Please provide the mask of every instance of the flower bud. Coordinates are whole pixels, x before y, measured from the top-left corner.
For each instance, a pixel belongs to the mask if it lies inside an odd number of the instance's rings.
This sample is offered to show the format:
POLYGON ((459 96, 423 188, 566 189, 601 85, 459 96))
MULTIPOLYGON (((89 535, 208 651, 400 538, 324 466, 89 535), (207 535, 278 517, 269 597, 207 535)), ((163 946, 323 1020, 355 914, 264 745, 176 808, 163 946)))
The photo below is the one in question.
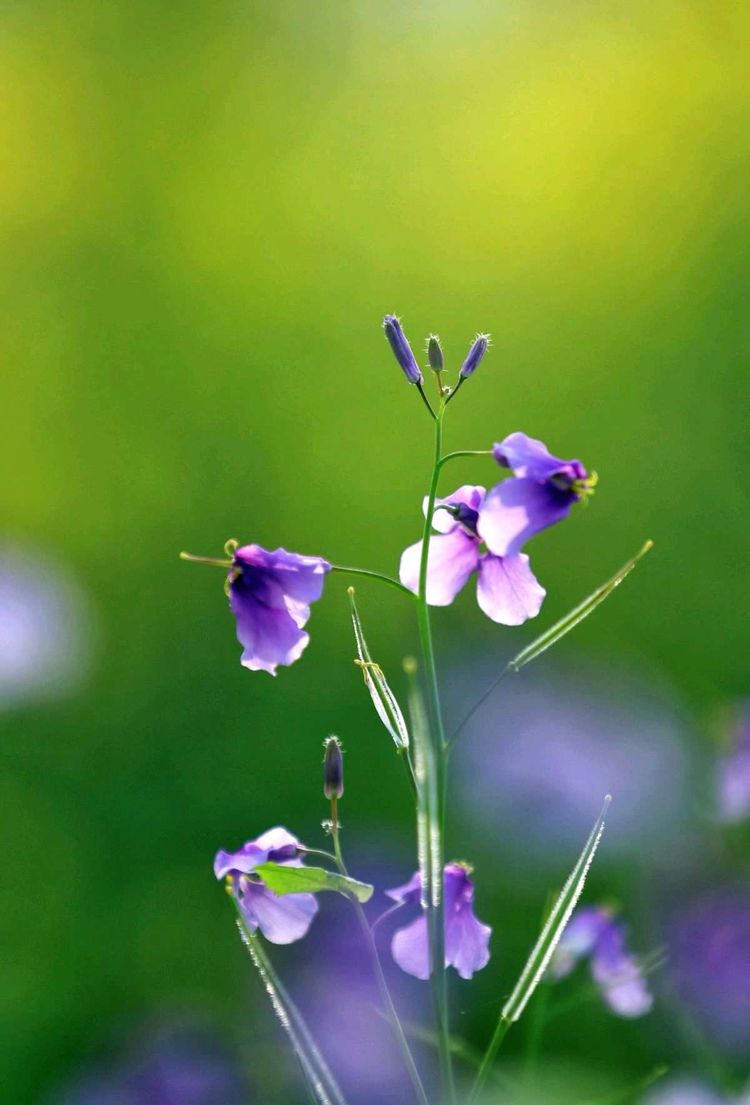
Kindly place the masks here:
POLYGON ((444 365, 443 352, 440 343, 440 338, 436 335, 429 335, 427 346, 427 351, 428 361, 430 368, 437 372, 442 372, 444 365))
POLYGON ((323 787, 324 795, 327 799, 340 798, 344 794, 343 775, 343 760, 341 743, 336 736, 329 736, 324 743, 324 780, 323 787))
POLYGON ((423 375, 417 363, 411 348, 398 320, 395 316, 389 314, 385 316, 383 324, 385 335, 398 362, 410 383, 419 384, 423 383, 423 375))
POLYGON ((489 335, 483 334, 478 334, 475 339, 460 370, 459 376, 463 379, 472 375, 479 365, 488 347, 489 341, 489 335))

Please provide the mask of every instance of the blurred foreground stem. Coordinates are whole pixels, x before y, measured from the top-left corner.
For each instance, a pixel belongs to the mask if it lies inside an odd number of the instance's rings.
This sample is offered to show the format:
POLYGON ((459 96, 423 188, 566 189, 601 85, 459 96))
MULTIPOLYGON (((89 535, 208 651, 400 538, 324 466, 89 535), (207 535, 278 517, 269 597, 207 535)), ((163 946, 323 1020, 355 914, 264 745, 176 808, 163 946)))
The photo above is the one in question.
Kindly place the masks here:
POLYGON ((437 792, 437 806, 432 844, 433 886, 429 888, 428 913, 428 931, 431 972, 430 977, 435 1013, 441 1074, 445 1101, 451 1105, 456 1102, 448 1022, 443 879, 447 752, 427 597, 427 572, 432 521, 441 466, 442 430, 445 402, 441 400, 434 423, 434 460, 423 530, 417 610, 420 639, 426 677, 431 719, 430 727, 436 774, 437 792))

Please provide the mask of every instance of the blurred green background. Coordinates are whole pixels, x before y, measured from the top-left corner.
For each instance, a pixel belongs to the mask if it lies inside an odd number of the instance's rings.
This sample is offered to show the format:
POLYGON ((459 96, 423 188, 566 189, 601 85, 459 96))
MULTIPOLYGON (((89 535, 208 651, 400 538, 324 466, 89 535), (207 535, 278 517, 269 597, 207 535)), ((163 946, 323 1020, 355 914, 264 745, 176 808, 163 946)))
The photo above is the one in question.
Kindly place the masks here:
MULTIPOLYGON (((750 101, 747 5, 726 0, 603 2, 183 2, 4 3, 0 11, 2 298, 2 540, 40 575, 61 564, 85 595, 88 671, 65 696, 25 699, 0 713, 3 967, 0 1020, 7 1102, 34 1103, 154 1007, 197 1004, 229 1023, 254 1000, 225 900, 211 878, 212 854, 279 822, 311 840, 324 813, 317 776, 322 736, 338 731, 348 747, 346 822, 358 842, 385 839, 400 873, 412 870, 412 814, 390 744, 369 708, 353 658, 344 581, 332 578, 311 619, 312 642, 302 662, 273 678, 243 670, 218 573, 178 562, 179 549, 217 555, 228 536, 395 572, 401 548, 416 540, 431 451, 429 421, 389 354, 379 325, 385 311, 399 312, 416 349, 436 329, 455 367, 477 329, 492 331, 494 347, 451 411, 446 437, 451 448, 482 448, 520 428, 599 471, 600 487, 590 507, 534 543, 534 568, 550 594, 538 626, 565 612, 651 536, 657 549, 629 583, 564 646, 569 656, 614 657, 671 688, 695 722, 695 744, 710 745, 704 721, 719 705, 748 691, 747 563, 750 552, 747 410, 750 101)), ((466 1034, 482 1040, 491 1024, 493 995, 508 988, 548 888, 547 876, 513 891, 490 863, 480 914, 495 926, 499 951, 466 1034)), ((594 1009, 586 1065, 630 1083, 663 1057, 682 1063, 681 1042, 660 1043, 653 1022, 622 1026, 594 1009)), ((483 654, 499 664, 534 634, 487 624, 469 593, 435 620, 442 659, 483 654)), ((398 595, 358 588, 370 645, 388 669, 417 644, 414 624, 398 595)), ((492 481, 491 466, 458 463, 447 482, 492 481)), ((598 882, 599 894, 631 885, 630 865, 598 882)), ((574 1025, 549 1043, 561 1055, 576 1038, 574 1025)))

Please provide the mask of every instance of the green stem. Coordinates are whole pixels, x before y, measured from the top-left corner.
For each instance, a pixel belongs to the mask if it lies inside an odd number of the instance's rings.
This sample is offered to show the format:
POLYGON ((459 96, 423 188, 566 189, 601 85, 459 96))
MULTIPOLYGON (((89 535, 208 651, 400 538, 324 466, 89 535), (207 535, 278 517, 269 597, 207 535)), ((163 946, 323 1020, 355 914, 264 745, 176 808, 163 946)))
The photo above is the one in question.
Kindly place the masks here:
POLYGON ((464 457, 492 456, 492 450, 458 450, 446 454, 440 458, 439 463, 440 468, 448 462, 452 460, 464 457))
POLYGON ((428 928, 431 968, 431 982, 435 1012, 441 1073, 445 1098, 452 1105, 456 1100, 449 1035, 446 968, 445 963, 445 929, 443 883, 446 788, 446 746, 427 595, 427 573, 432 522, 441 467, 442 435, 442 423, 445 407, 444 400, 439 406, 435 422, 434 459, 423 532, 418 597, 418 624, 425 669, 432 721, 433 745, 437 785, 436 838, 433 842, 433 880, 439 890, 436 895, 430 894, 428 909, 428 928))
POLYGON ((332 570, 336 572, 367 577, 384 582, 395 588, 408 596, 411 600, 416 600, 417 596, 410 590, 399 582, 391 577, 384 574, 370 570, 346 566, 332 565, 332 570))
POLYGON ((535 1079, 538 1061, 543 1035, 547 1022, 547 1013, 551 986, 544 981, 540 987, 532 1007, 524 1049, 522 1075, 524 1085, 530 1090, 535 1079))
POLYGON ((497 1052, 503 1039, 511 1025, 511 1022, 501 1017, 498 1021, 495 1031, 485 1054, 475 1082, 468 1100, 468 1105, 473 1105, 483 1088, 489 1074, 497 1052))
MULTIPOLYGON (((372 963, 385 1014, 390 1024, 400 1050, 404 1064, 410 1076, 419 1105, 430 1105, 417 1067, 401 1024, 384 974, 372 931, 360 902, 351 897, 351 902, 357 915, 372 963)), ((345 877, 349 877, 341 850, 338 828, 332 830, 335 861, 340 873, 345 877)))

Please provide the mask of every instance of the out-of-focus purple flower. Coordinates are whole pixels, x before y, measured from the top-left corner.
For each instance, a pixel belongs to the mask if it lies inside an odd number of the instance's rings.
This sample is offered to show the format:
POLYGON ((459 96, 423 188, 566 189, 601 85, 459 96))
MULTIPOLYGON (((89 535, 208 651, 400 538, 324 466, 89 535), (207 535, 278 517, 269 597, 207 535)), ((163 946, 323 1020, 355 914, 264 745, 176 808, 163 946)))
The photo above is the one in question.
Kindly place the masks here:
POLYGON ((478 532, 492 553, 503 557, 517 555, 532 536, 566 517, 574 503, 592 492, 595 480, 579 460, 564 460, 552 455, 543 443, 520 432, 514 432, 493 447, 493 457, 502 466, 512 469, 514 477, 506 479, 491 489, 485 500, 479 519, 478 532))
MULTIPOLYGON (((549 843, 575 850, 590 814, 591 794, 614 794, 607 848, 598 861, 604 864, 630 854, 639 864, 656 855, 649 844, 657 838, 674 856, 694 848, 695 818, 690 815, 690 749, 695 746, 691 724, 667 687, 617 667, 561 660, 559 656, 542 662, 540 669, 526 668, 524 678, 505 683, 501 694, 488 700, 467 725, 462 736, 462 755, 455 760, 455 786, 464 817, 473 824, 479 848, 487 833, 487 810, 491 810, 494 855, 501 856, 504 870, 521 880, 527 876, 529 855, 542 870, 559 862, 558 851, 549 843), (520 837, 525 841, 523 858, 513 843, 520 837)), ((448 677, 458 720, 497 674, 497 662, 465 651, 448 677)))
POLYGON ((686 894, 671 892, 670 911, 665 930, 665 940, 669 953, 668 969, 679 1001, 690 1010, 707 1035, 728 1051, 745 1054, 750 1050, 750 887, 738 884, 724 884, 686 894))
MULTIPOLYGON (((546 593, 531 571, 526 554, 502 557, 482 551, 478 523, 486 498, 486 489, 480 486, 464 485, 448 497, 437 500, 432 525, 439 532, 430 539, 427 573, 427 601, 430 605, 441 606, 449 605, 474 572, 478 573, 477 600, 482 611, 495 622, 507 625, 518 625, 539 612, 546 593)), ((421 540, 402 553, 399 572, 401 583, 418 594, 422 544, 421 540)), ((422 510, 428 509, 426 498, 422 510)))
MULTIPOLYGON (((462 978, 468 979, 488 963, 490 955, 488 945, 492 929, 475 918, 473 907, 474 887, 467 868, 461 863, 445 864, 444 873, 445 958, 446 965, 453 966, 462 978)), ((395 932, 391 946, 393 957, 398 966, 407 973, 424 980, 429 978, 431 971, 428 942, 427 917, 423 911, 416 920, 395 932)), ((417 871, 405 885, 385 891, 391 899, 400 904, 419 904, 421 895, 421 876, 417 871)))
POLYGON ((397 317, 391 314, 387 314, 384 319, 383 326, 385 335, 394 354, 408 381, 413 384, 421 384, 423 380, 423 375, 417 363, 412 350, 397 317))
POLYGON ((75 689, 87 676, 91 655, 92 618, 88 597, 66 567, 56 560, 52 551, 46 548, 43 560, 35 550, 18 547, 0 548, 0 710, 30 701, 58 697, 75 689))
POLYGON ((462 379, 467 378, 475 372, 484 356, 487 350, 489 343, 489 334, 478 334, 474 340, 465 360, 460 370, 459 375, 462 379))
POLYGON ((276 944, 289 944, 305 936, 318 909, 318 904, 313 894, 303 892, 283 895, 278 895, 266 887, 258 877, 253 877, 256 867, 268 861, 287 866, 303 866, 298 854, 300 847, 298 839, 280 826, 267 831, 255 840, 247 842, 236 852, 218 851, 214 863, 214 872, 218 880, 230 877, 232 889, 250 931, 260 930, 269 941, 276 944))
POLYGON ((750 818, 750 705, 746 704, 735 726, 730 747, 718 762, 717 775, 718 806, 720 818, 727 823, 737 823, 750 818))
POLYGON ((748 1098, 731 1098, 718 1093, 697 1080, 689 1079, 675 1079, 650 1091, 642 1101, 642 1105, 746 1105, 748 1098))
POLYGON ((325 577, 332 566, 321 557, 293 554, 280 547, 270 552, 255 544, 240 546, 234 551, 233 563, 228 575, 230 605, 236 619, 238 639, 243 646, 241 663, 251 670, 263 670, 275 676, 277 665, 290 665, 298 659, 309 642, 309 635, 303 629, 310 616, 310 603, 321 597, 325 577))
POLYGON ((608 1006, 618 1015, 628 1018, 639 1017, 649 1012, 653 1004, 653 998, 648 988, 641 968, 637 960, 626 948, 624 926, 611 911, 602 907, 585 907, 576 911, 564 932, 556 949, 550 967, 551 976, 558 980, 569 974, 580 960, 589 959, 592 976, 608 1006))
POLYGON ((243 1105, 247 1100, 247 1089, 237 1070, 237 1065, 216 1035, 202 1027, 189 1025, 173 1025, 168 1028, 149 1026, 148 1034, 124 1059, 120 1059, 111 1069, 100 1069, 93 1071, 62 1092, 54 1094, 49 1100, 49 1105, 243 1105))

